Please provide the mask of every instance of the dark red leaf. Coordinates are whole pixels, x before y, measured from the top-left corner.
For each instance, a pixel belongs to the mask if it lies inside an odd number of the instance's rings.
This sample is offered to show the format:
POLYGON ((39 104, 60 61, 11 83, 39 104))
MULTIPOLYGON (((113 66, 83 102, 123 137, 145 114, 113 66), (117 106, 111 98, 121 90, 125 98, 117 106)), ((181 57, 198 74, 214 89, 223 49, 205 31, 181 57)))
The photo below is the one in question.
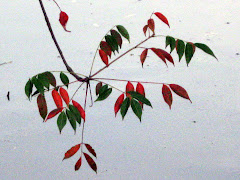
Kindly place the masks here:
POLYGON ((111 47, 109 46, 107 42, 103 41, 101 41, 100 46, 100 47, 111 59, 111 54, 112 50, 111 52, 111 47))
POLYGON ((80 148, 81 144, 78 144, 72 147, 66 152, 64 157, 63 160, 66 159, 67 159, 73 156, 80 148))
POLYGON ((58 108, 62 108, 63 106, 62 98, 61 97, 58 92, 54 89, 53 88, 52 95, 52 96, 57 107, 58 108))
POLYGON ((100 90, 102 86, 102 82, 99 82, 96 86, 96 95, 100 94, 99 93, 99 89, 100 90))
POLYGON ((154 14, 161 20, 166 24, 169 26, 170 29, 170 26, 167 19, 163 14, 159 12, 155 12, 154 14))
MULTIPOLYGON (((141 94, 145 97, 145 92, 144 88, 142 84, 138 82, 137 86, 136 87, 136 92, 140 93, 141 94)), ((140 104, 143 109, 143 103, 139 101, 140 104)))
POLYGON ((121 49, 122 43, 122 39, 120 34, 115 30, 112 30, 110 31, 112 36, 117 40, 117 43, 121 49))
POLYGON ((95 150, 88 144, 85 144, 86 147, 90 153, 96 157, 97 157, 95 150))
POLYGON ((70 32, 72 31, 68 31, 66 28, 66 25, 68 21, 69 17, 68 16, 65 12, 61 11, 60 14, 59 21, 62 26, 63 27, 65 31, 70 32))
POLYGON ((143 63, 144 63, 147 56, 148 50, 149 49, 146 49, 141 53, 140 58, 142 65, 143 68, 143 63))
POLYGON ((129 91, 134 91, 134 87, 132 83, 128 81, 127 85, 126 85, 126 94, 129 98, 130 96, 131 95, 127 93, 129 91))
POLYGON ((182 87, 176 84, 169 84, 170 88, 178 95, 181 97, 186 98, 184 99, 189 99, 191 103, 192 103, 192 102, 189 97, 187 91, 182 87))
POLYGON ((172 56, 167 52, 161 49, 157 50, 160 52, 161 52, 164 57, 170 62, 174 65, 174 62, 172 56))
POLYGON ((47 111, 47 106, 46 101, 44 95, 40 94, 39 94, 37 98, 37 103, 39 111, 40 114, 43 119, 45 119, 47 115, 48 109, 47 111))
POLYGON ((85 112, 81 105, 75 101, 73 100, 72 99, 73 106, 75 106, 78 110, 79 111, 81 116, 84 120, 85 123, 85 112))
POLYGON ((69 105, 69 101, 70 101, 68 93, 64 88, 60 87, 60 91, 59 89, 60 94, 62 97, 67 106, 69 105))
POLYGON ((116 101, 114 107, 115 116, 116 116, 121 107, 122 104, 124 99, 124 94, 121 94, 116 101))
POLYGON ((75 167, 75 171, 79 170, 81 166, 82 162, 82 158, 80 157, 78 161, 76 162, 75 167))
POLYGON ((44 122, 45 122, 49 119, 53 118, 54 117, 61 112, 62 112, 63 108, 63 107, 59 108, 58 108, 51 111, 48 115, 44 122))
POLYGON ((171 91, 169 87, 163 84, 162 89, 162 94, 165 101, 169 106, 169 107, 171 110, 172 100, 173 102, 172 95, 171 91))
POLYGON ((143 27, 143 31, 146 37, 147 28, 148 30, 148 25, 146 25, 143 27))
POLYGON ((97 173, 97 166, 95 162, 88 154, 84 153, 83 153, 90 167, 97 173))
POLYGON ((108 65, 108 56, 107 55, 103 50, 99 49, 99 54, 102 60, 107 67, 108 65))
POLYGON ((152 51, 161 59, 162 59, 163 62, 167 65, 165 58, 165 56, 163 55, 161 50, 156 48, 151 48, 152 51))
POLYGON ((149 19, 148 22, 148 27, 152 30, 153 34, 155 30, 155 24, 153 19, 149 19))

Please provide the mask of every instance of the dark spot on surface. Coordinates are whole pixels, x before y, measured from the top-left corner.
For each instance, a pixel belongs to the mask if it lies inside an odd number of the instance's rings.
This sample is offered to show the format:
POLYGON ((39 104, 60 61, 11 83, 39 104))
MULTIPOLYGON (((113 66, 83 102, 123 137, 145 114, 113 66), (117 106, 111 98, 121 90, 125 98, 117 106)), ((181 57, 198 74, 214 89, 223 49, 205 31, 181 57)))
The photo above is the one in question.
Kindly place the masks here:
POLYGON ((196 123, 196 121, 193 121, 193 123, 196 123))
POLYGON ((8 91, 7 96, 8 101, 10 101, 10 91, 8 91))
POLYGON ((230 22, 226 22, 226 24, 230 24, 230 22))
POLYGON ((240 53, 236 53, 236 55, 240 55, 240 53))

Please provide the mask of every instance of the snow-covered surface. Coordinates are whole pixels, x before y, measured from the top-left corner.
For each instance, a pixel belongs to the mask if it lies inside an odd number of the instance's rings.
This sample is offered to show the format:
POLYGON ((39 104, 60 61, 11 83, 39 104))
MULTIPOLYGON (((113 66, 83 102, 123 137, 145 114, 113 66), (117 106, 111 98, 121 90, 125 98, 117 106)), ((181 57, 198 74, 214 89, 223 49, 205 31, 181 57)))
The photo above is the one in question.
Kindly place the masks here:
MULTIPOLYGON (((193 103, 175 96, 171 111, 161 98, 161 86, 153 85, 146 85, 146 92, 153 105, 153 109, 145 107, 141 125, 133 113, 128 113, 124 121, 118 116, 114 119, 113 104, 120 92, 114 91, 111 98, 101 103, 95 103, 93 107, 87 109, 87 120, 85 132, 85 142, 91 144, 97 153, 98 174, 96 175, 84 161, 80 171, 74 172, 74 166, 80 154, 62 162, 63 155, 72 146, 79 142, 81 135, 79 130, 75 136, 69 124, 64 129, 62 135, 59 135, 55 119, 43 124, 38 113, 35 99, 31 102, 27 101, 24 92, 24 86, 28 78, 40 72, 48 70, 65 70, 51 39, 45 23, 37 0, 28 0, 20 1, 12 0, 10 1, 0 1, 0 18, 1 22, 0 39, 0 63, 13 60, 12 64, 0 66, 1 79, 0 103, 0 180, 17 179, 117 179, 127 180, 148 179, 240 179, 240 84, 239 68, 240 38, 239 33, 240 27, 239 18, 240 0, 157 0, 120 0, 116 1, 104 0, 72 0, 71 2, 64 0, 58 0, 60 6, 71 16, 67 27, 72 33, 65 33, 59 24, 58 17, 59 11, 53 2, 44 0, 45 6, 60 44, 70 65, 78 72, 88 74, 90 63, 96 48, 103 35, 114 25, 121 24, 128 28, 131 38, 131 45, 125 43, 122 52, 144 39, 142 28, 153 11, 162 12, 169 20, 171 29, 156 19, 157 32, 167 34, 189 41, 206 43, 211 47, 218 58, 219 62, 198 50, 188 68, 184 62, 178 63, 175 51, 172 56, 176 59, 176 67, 167 67, 150 53, 143 70, 138 59, 141 51, 136 50, 97 76, 128 79, 145 80, 179 84, 187 90, 193 103), (9 90, 11 101, 7 101, 6 95, 9 90)), ((145 44, 145 46, 164 47, 164 38, 159 38, 145 44)), ((82 103, 84 94, 81 90, 76 98, 82 103)), ((125 83, 113 83, 124 90, 125 83)), ((96 65, 94 71, 103 65, 100 61, 96 65)))

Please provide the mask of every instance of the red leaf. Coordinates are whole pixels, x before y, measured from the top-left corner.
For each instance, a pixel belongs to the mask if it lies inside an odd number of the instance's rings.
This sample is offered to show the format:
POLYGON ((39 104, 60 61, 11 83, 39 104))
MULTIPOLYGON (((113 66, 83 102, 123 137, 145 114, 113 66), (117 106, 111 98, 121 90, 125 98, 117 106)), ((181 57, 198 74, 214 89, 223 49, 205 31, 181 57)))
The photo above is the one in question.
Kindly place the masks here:
MULTIPOLYGON (((138 82, 137 86, 136 87, 136 92, 140 93, 141 94, 145 97, 145 92, 144 88, 142 84, 138 82)), ((143 109, 143 103, 139 101, 139 102, 143 109)))
POLYGON ((146 37, 146 32, 148 28, 148 25, 146 25, 143 27, 143 31, 146 37))
POLYGON ((67 106, 68 106, 70 101, 68 93, 64 88, 60 87, 60 91, 59 89, 60 93, 60 94, 62 97, 67 106))
POLYGON ((83 153, 90 167, 97 173, 97 166, 93 159, 87 154, 85 153, 83 153))
POLYGON ((116 116, 121 107, 122 104, 124 99, 124 94, 121 94, 116 101, 114 107, 115 116, 116 116))
POLYGON ((80 157, 78 161, 76 162, 75 167, 75 171, 79 170, 81 166, 82 162, 82 158, 80 157))
POLYGON ((106 65, 107 67, 108 65, 108 59, 107 55, 103 50, 99 49, 99 54, 102 60, 106 65))
POLYGON ((167 19, 164 15, 159 12, 155 12, 154 14, 161 20, 166 24, 169 26, 170 29, 170 26, 167 19))
POLYGON ((148 22, 148 27, 152 30, 153 34, 155 30, 155 24, 153 19, 149 19, 148 22))
POLYGON ((140 58, 142 65, 143 68, 143 63, 144 63, 147 56, 148 50, 149 49, 146 49, 141 53, 140 58))
POLYGON ((96 86, 96 95, 100 94, 99 93, 99 89, 100 90, 102 86, 102 82, 99 82, 96 86))
POLYGON ((103 41, 101 41, 100 46, 100 47, 111 59, 111 48, 108 44, 107 42, 103 41))
POLYGON ((63 160, 66 159, 67 159, 73 156, 80 148, 81 144, 78 144, 72 147, 66 152, 64 157, 63 160))
POLYGON ((110 31, 112 36, 116 39, 119 46, 121 49, 122 43, 122 39, 120 34, 115 30, 112 30, 110 31))
POLYGON ((128 81, 127 85, 126 85, 126 94, 129 98, 130 96, 131 95, 127 93, 129 91, 134 91, 134 87, 132 83, 128 81))
POLYGON ((39 111, 40 114, 43 119, 45 119, 48 111, 46 102, 45 97, 41 94, 39 94, 37 98, 37 103, 39 111))
POLYGON ((45 122, 49 119, 53 118, 54 117, 59 113, 62 112, 63 108, 63 107, 59 108, 58 108, 51 111, 48 115, 44 122, 45 122))
POLYGON ((96 154, 95 150, 88 144, 85 144, 85 145, 89 152, 95 156, 96 157, 97 157, 96 154))
POLYGON ((60 14, 59 21, 62 26, 63 27, 65 31, 70 32, 72 31, 68 31, 66 28, 66 25, 68 21, 69 17, 68 16, 65 12, 61 11, 60 14))
POLYGON ((192 102, 189 97, 187 91, 182 87, 178 85, 174 84, 169 84, 170 87, 175 93, 181 97, 186 98, 184 99, 189 99, 191 103, 192 103, 192 102))
POLYGON ((164 57, 170 62, 174 65, 174 62, 172 56, 167 52, 161 49, 159 49, 159 53, 160 51, 164 57))
POLYGON ((57 107, 58 108, 62 108, 63 106, 62 98, 61 97, 58 92, 54 89, 53 88, 52 95, 52 96, 57 107))
POLYGON ((161 50, 160 49, 152 48, 150 49, 161 59, 162 59, 163 62, 167 65, 166 63, 165 56, 163 55, 161 50))
POLYGON ((173 102, 172 95, 170 88, 167 88, 169 87, 163 84, 162 89, 162 94, 165 101, 169 106, 169 107, 171 110, 172 100, 173 102))
POLYGON ((81 116, 84 120, 85 123, 85 112, 81 105, 75 101, 73 100, 72 99, 73 106, 75 106, 78 110, 79 111, 81 116))

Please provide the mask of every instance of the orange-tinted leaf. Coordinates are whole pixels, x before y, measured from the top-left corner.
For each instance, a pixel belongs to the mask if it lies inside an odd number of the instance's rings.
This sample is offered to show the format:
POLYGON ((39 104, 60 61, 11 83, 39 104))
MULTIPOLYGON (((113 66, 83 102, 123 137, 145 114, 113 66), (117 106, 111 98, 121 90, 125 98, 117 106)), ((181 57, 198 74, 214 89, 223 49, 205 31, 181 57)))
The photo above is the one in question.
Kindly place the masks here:
POLYGON ((169 26, 170 29, 170 26, 167 19, 163 14, 159 12, 155 12, 154 14, 161 20, 166 24, 169 26))
POLYGON ((114 107, 115 116, 116 116, 121 107, 122 104, 124 99, 124 94, 121 94, 116 101, 114 107))
POLYGON ((189 99, 191 103, 192 103, 192 102, 189 97, 187 91, 182 87, 176 84, 169 84, 170 88, 178 95, 181 97, 186 98, 184 99, 189 99))
POLYGON ((90 167, 97 173, 97 166, 95 162, 88 154, 84 153, 83 153, 90 167))
POLYGON ((162 89, 162 94, 165 101, 169 106, 169 107, 171 110, 172 100, 173 102, 172 95, 171 91, 169 87, 163 84, 162 89))
POLYGON ((65 12, 61 11, 60 14, 59 21, 62 26, 63 27, 65 31, 70 32, 72 31, 68 31, 66 28, 66 25, 68 21, 69 17, 68 16, 65 12))
POLYGON ((49 119, 53 118, 54 117, 59 113, 62 112, 63 108, 63 107, 59 108, 58 108, 51 111, 48 115, 44 122, 45 122, 49 119))
POLYGON ((66 152, 64 157, 63 160, 66 159, 67 159, 73 156, 80 148, 81 144, 78 144, 72 147, 66 152))
POLYGON ((167 52, 161 49, 157 50, 160 52, 161 52, 164 57, 170 62, 174 65, 174 62, 172 56, 167 52))
POLYGON ((81 116, 84 120, 85 123, 85 112, 81 105, 75 101, 73 100, 72 99, 73 106, 75 106, 78 110, 79 111, 81 116))
POLYGON ((40 114, 43 119, 45 119, 47 115, 48 109, 47 111, 47 106, 46 101, 44 95, 40 94, 39 94, 37 98, 37 103, 39 111, 40 114))
POLYGON ((100 46, 100 47, 111 59, 111 48, 108 44, 107 42, 103 41, 101 41, 100 46))
POLYGON ((61 97, 58 92, 54 89, 53 88, 52 95, 52 96, 57 107, 58 108, 62 108, 63 106, 62 98, 61 97))
POLYGON ((128 98, 129 96, 130 98, 130 94, 127 93, 129 91, 134 91, 134 87, 132 83, 128 81, 127 85, 126 86, 126 94, 128 98))
POLYGON ((144 63, 147 56, 148 50, 149 49, 145 49, 142 53, 141 52, 140 59, 143 67, 143 63, 144 63))
POLYGON ((108 56, 107 55, 103 50, 99 49, 99 54, 102 60, 107 67, 108 65, 108 56))
POLYGON ((78 161, 76 162, 75 167, 75 171, 79 170, 81 166, 82 162, 82 158, 80 157, 78 161))
POLYGON ((155 30, 155 24, 153 19, 149 19, 148 22, 148 27, 152 30, 153 34, 155 30))
POLYGON ((146 37, 147 28, 148 30, 148 25, 146 25, 143 27, 143 31, 146 37))
MULTIPOLYGON (((140 93, 141 94, 145 97, 145 92, 144 88, 142 84, 138 82, 137 86, 136 87, 136 92, 140 93)), ((140 104, 143 109, 143 103, 139 101, 140 104)))
POLYGON ((59 89, 60 94, 62 97, 67 106, 68 106, 70 101, 68 93, 64 88, 60 87, 60 91, 59 89))
POLYGON ((156 48, 151 48, 152 51, 161 59, 162 59, 163 62, 167 65, 166 63, 165 56, 163 55, 161 50, 156 48))
POLYGON ((97 157, 95 150, 88 144, 85 144, 86 147, 90 153, 96 157, 97 157))

